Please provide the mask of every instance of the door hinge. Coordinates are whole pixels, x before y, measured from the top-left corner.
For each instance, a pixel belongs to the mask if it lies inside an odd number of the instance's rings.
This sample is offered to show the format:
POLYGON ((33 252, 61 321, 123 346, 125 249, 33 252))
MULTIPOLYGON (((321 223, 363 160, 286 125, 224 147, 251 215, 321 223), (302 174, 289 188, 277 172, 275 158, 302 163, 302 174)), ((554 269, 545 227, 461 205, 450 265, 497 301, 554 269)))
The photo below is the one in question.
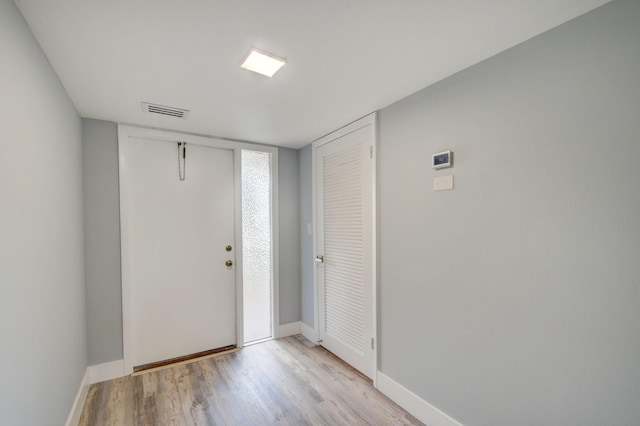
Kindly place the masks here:
POLYGON ((374 338, 371 338, 371 348, 373 351, 374 347, 374 338))
POLYGON ((370 158, 373 158, 373 148, 374 147, 370 146, 370 158))

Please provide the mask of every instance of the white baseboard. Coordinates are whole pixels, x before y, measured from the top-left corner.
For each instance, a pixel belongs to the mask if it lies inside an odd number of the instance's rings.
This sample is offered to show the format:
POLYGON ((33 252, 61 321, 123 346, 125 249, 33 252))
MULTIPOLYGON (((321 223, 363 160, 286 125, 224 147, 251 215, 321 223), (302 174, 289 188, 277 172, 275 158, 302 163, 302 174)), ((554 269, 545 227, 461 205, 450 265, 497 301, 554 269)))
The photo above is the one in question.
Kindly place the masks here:
POLYGON ((430 426, 463 426, 463 425, 434 406, 419 397, 407 389, 384 374, 379 371, 377 373, 377 388, 384 394, 422 422, 430 426))
POLYGON ((278 328, 278 330, 276 334, 276 338, 282 338, 298 334, 300 334, 300 321, 296 321, 298 322, 294 322, 286 324, 281 324, 278 328))
POLYGON ((89 367, 86 368, 84 374, 70 412, 65 424, 67 426, 77 426, 81 417, 84 406, 88 393, 90 383, 89 376, 89 367))
POLYGON ((301 334, 306 338, 311 341, 315 343, 319 341, 318 335, 315 329, 314 328, 309 326, 303 322, 301 322, 301 334))
POLYGON ((110 380, 126 376, 124 375, 124 360, 117 360, 115 361, 109 362, 88 367, 89 376, 90 384, 98 383, 104 381, 110 380))

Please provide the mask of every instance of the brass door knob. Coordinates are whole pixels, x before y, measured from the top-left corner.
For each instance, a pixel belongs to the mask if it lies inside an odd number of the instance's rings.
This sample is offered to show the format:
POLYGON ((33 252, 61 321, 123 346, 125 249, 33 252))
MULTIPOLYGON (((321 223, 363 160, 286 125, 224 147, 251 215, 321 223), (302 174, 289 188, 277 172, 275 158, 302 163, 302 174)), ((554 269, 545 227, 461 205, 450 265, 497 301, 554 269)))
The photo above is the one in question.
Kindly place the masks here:
POLYGON ((234 263, 230 260, 226 260, 225 264, 227 267, 231 267, 233 264, 234 263))

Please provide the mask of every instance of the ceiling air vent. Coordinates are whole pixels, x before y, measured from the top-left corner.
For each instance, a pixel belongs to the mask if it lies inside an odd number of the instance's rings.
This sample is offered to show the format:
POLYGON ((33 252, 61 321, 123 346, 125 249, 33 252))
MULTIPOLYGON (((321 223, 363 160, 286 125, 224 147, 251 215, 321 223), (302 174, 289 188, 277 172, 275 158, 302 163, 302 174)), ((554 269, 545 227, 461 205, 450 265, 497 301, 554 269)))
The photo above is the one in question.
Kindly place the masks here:
POLYGON ((142 111, 150 113, 157 114, 186 119, 189 114, 189 110, 178 108, 142 102, 142 111))

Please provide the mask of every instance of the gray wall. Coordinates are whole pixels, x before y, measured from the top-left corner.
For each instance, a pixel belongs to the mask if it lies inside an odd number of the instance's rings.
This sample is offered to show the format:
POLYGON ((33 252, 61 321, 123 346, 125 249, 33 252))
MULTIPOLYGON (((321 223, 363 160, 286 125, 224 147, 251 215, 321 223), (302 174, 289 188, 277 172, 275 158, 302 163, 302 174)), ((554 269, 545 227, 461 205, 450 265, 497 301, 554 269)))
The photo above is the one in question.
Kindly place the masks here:
POLYGON ((121 296, 119 200, 117 127, 115 123, 91 119, 82 119, 83 161, 84 178, 83 187, 85 234, 85 271, 89 365, 95 365, 123 358, 121 296))
POLYGON ((307 228, 308 224, 312 224, 313 217, 312 184, 312 145, 308 145, 298 151, 300 186, 300 242, 301 264, 301 307, 302 321, 311 328, 315 328, 315 300, 314 283, 313 236, 308 234, 307 228))
POLYGON ((640 2, 618 0, 527 42, 384 109, 380 115, 379 152, 379 194, 381 343, 380 368, 385 374, 466 425, 640 425, 640 194, 640 2), (434 172, 429 165, 431 155, 445 148, 455 151, 455 168, 434 172), (433 177, 454 173, 456 189, 448 192, 432 192, 433 177))
POLYGON ((87 363, 87 352, 83 255, 81 120, 60 82, 13 2, 9 0, 0 0, 0 213, 0 364, 2 371, 0 385, 0 422, 4 425, 64 425, 80 385, 87 363))
POLYGON ((279 306, 280 324, 285 324, 300 321, 301 317, 300 300, 300 288, 299 211, 298 160, 297 151, 292 149, 278 148, 278 154, 279 168, 278 173, 279 255, 279 306))

